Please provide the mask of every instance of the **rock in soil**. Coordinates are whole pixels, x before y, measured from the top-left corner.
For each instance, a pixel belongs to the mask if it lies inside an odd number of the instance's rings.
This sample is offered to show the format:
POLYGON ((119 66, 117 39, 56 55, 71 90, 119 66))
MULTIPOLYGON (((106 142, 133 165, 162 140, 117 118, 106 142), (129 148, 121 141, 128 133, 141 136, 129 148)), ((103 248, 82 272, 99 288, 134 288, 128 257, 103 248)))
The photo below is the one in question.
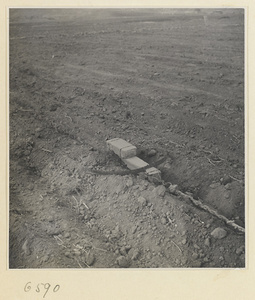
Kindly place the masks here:
POLYGON ((193 260, 194 259, 197 259, 198 257, 198 255, 195 251, 192 255, 193 260))
POLYGON ((222 178, 221 177, 221 182, 224 186, 225 185, 229 183, 232 182, 232 178, 229 176, 227 175, 222 178))
POLYGON ((187 242, 187 239, 185 237, 182 241, 182 243, 184 246, 187 242))
POLYGON ((95 257, 93 253, 89 252, 86 256, 86 262, 89 266, 93 265, 95 261, 95 257))
POLYGON ((196 261, 192 263, 192 267, 196 268, 200 268, 202 264, 201 261, 196 261))
POLYGON ((154 149, 152 149, 148 152, 148 156, 151 157, 156 155, 157 153, 158 152, 154 149))
POLYGON ((121 247, 119 251, 121 255, 125 256, 127 253, 127 251, 125 247, 121 247))
POLYGON ((66 257, 71 258, 72 256, 70 252, 68 251, 66 251, 65 254, 66 257))
POLYGON ((208 247, 210 247, 210 239, 208 238, 206 238, 204 242, 204 244, 208 247))
POLYGON ((228 232, 224 229, 219 227, 215 229, 211 232, 211 236, 212 236, 216 239, 221 239, 225 237, 226 237, 227 233, 228 232))
POLYGON ((138 203, 143 207, 146 206, 147 202, 147 201, 144 197, 140 196, 138 199, 138 203))
POLYGON ((172 183, 169 187, 169 192, 172 194, 176 194, 178 187, 177 185, 172 185, 172 183))
POLYGON ((66 232, 64 235, 65 238, 69 238, 71 236, 69 232, 66 232))
POLYGON ((123 256, 119 256, 117 259, 117 261, 118 265, 122 268, 128 268, 130 264, 128 260, 128 259, 123 256))
POLYGON ((129 187, 133 186, 133 180, 132 179, 128 179, 126 183, 126 186, 129 187))
POLYGON ((161 185, 156 188, 155 189, 156 194, 161 197, 164 197, 166 190, 165 186, 161 185))
POLYGON ((167 222, 167 221, 165 217, 163 217, 161 218, 161 222, 164 226, 167 222))
POLYGON ((54 217, 53 216, 49 216, 48 218, 48 222, 53 222, 54 221, 54 217))
POLYGON ((131 259, 133 260, 137 260, 140 254, 140 253, 139 249, 134 249, 133 251, 131 249, 130 252, 132 251, 132 253, 130 254, 132 254, 131 259))
POLYGON ((245 246, 242 246, 236 249, 236 254, 239 255, 243 254, 245 250, 245 246))
POLYGON ((127 245, 125 246, 126 252, 129 252, 132 247, 130 246, 132 245, 127 245))
POLYGON ((80 256, 81 255, 81 251, 77 249, 74 249, 74 253, 76 256, 80 256))

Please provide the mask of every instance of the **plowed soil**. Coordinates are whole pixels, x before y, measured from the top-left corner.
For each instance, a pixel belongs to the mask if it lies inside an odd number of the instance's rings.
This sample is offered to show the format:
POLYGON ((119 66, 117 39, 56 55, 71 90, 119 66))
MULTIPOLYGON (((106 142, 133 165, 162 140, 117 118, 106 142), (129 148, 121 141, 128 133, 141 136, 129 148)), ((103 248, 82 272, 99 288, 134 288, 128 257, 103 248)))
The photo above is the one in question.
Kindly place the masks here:
POLYGON ((245 236, 215 216, 197 206, 168 187, 176 184, 178 190, 192 197, 239 226, 245 228, 244 161, 244 12, 240 9, 210 10, 196 9, 11 9, 9 29, 10 83, 9 115, 10 135, 9 268, 104 268, 245 267, 245 236), (139 157, 162 171, 162 183, 149 182, 143 172, 129 175, 125 166, 117 156, 106 150, 106 139, 121 137, 137 147, 139 157), (215 235, 215 228, 220 228, 222 236, 215 235))

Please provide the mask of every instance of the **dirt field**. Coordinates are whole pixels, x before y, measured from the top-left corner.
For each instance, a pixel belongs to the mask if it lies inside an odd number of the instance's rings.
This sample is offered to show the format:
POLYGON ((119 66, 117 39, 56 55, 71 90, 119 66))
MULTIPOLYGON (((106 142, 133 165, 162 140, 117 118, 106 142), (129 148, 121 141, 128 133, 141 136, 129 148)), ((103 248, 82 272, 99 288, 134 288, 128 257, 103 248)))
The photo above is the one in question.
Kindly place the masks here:
POLYGON ((245 228, 244 162, 244 10, 126 9, 11 9, 9 33, 10 73, 10 171, 9 268, 164 268, 182 267, 228 268, 245 266, 245 235, 239 230, 234 230, 232 224, 245 228), (137 146, 140 158, 161 170, 163 181, 159 185, 148 181, 143 173, 129 174, 120 159, 106 149, 106 139, 120 137, 137 146), (190 200, 190 196, 209 208, 209 212, 196 206, 190 200), (228 224, 210 212, 212 210, 233 222, 228 224), (174 184, 183 195, 170 189, 174 184))

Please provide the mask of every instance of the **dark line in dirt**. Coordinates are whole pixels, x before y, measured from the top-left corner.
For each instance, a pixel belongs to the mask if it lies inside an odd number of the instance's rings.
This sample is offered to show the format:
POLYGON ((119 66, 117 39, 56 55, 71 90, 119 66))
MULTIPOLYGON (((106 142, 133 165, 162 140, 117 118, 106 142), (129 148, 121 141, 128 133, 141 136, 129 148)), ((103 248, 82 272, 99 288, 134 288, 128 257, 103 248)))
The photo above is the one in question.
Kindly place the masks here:
MULTIPOLYGON (((101 175, 121 175, 121 176, 133 174, 139 174, 139 173, 144 171, 149 167, 148 166, 134 170, 130 170, 116 171, 105 171, 101 170, 87 169, 90 172, 101 175)), ((166 159, 166 157, 165 157, 152 164, 150 165, 153 167, 155 167, 159 165, 165 161, 166 159)))

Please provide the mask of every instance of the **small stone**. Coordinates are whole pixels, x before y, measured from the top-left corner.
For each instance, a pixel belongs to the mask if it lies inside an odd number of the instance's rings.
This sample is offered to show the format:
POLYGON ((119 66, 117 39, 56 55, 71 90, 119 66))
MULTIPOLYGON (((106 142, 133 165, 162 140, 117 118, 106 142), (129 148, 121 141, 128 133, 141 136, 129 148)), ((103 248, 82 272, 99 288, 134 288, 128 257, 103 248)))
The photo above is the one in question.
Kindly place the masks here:
POLYGON ((245 246, 242 246, 236 249, 236 254, 239 255, 243 254, 245 250, 245 246))
POLYGON ((222 184, 225 185, 231 182, 232 182, 232 180, 230 176, 227 175, 225 176, 221 179, 222 184))
POLYGON ((125 247, 121 247, 119 251, 121 255, 125 256, 127 253, 126 248, 125 247))
POLYGON ((69 251, 66 251, 65 254, 66 257, 71 258, 72 255, 71 254, 69 251))
POLYGON ((224 196, 227 200, 228 199, 230 198, 230 194, 227 190, 224 194, 224 196))
POLYGON ((161 218, 161 222, 164 226, 167 222, 167 221, 165 217, 163 217, 161 218))
POLYGON ((86 256, 86 262, 89 266, 93 265, 95 261, 95 257, 93 253, 89 252, 86 256))
POLYGON ((152 254, 151 253, 147 253, 146 258, 147 260, 151 260, 152 256, 152 254))
POLYGON ((219 249, 220 252, 224 252, 225 248, 221 246, 219 249))
POLYGON ((210 186, 210 188, 214 189, 220 186, 220 183, 212 183, 210 186))
POLYGON ((198 258, 198 254, 194 252, 192 255, 193 260, 194 259, 197 259, 198 258))
POLYGON ((171 169, 171 164, 168 162, 164 164, 164 169, 168 169, 167 170, 171 169))
POLYGON ((188 261, 188 258, 186 257, 181 257, 181 263, 184 265, 186 265, 188 261))
POLYGON ((240 256, 240 260, 245 261, 245 254, 241 254, 240 256))
POLYGON ((128 268, 129 266, 130 265, 128 260, 123 256, 119 256, 117 259, 117 261, 118 265, 122 268, 128 268))
POLYGON ((197 268, 201 267, 202 264, 201 261, 196 261, 192 263, 192 267, 197 268))
POLYGON ((194 244, 194 248, 196 249, 200 249, 200 247, 196 244, 194 244))
POLYGON ((182 243, 184 246, 187 242, 187 239, 185 237, 182 241, 182 243))
POLYGON ((127 245, 125 247, 127 253, 132 247, 130 246, 132 245, 127 245))
POLYGON ((206 238, 204 242, 205 246, 210 247, 210 239, 208 238, 206 238))
POLYGON ((133 260, 137 260, 140 254, 140 253, 139 249, 134 249, 133 252, 131 259, 133 260))
POLYGON ((178 187, 178 185, 173 185, 172 183, 169 187, 169 192, 172 194, 176 194, 178 187))
POLYGON ((126 185, 128 187, 134 186, 133 185, 133 180, 132 179, 128 179, 126 185))
POLYGON ((66 232, 64 235, 65 238, 69 238, 71 236, 69 232, 66 232))
POLYGON ((147 202, 147 201, 144 197, 140 196, 138 199, 138 203, 143 207, 146 206, 147 202))
POLYGON ((29 190, 33 190, 34 188, 33 184, 29 184, 28 187, 29 190))
POLYGON ((166 190, 165 186, 161 185, 155 188, 155 190, 156 194, 161 197, 164 197, 166 190))
POLYGON ((222 228, 219 227, 215 229, 211 232, 211 236, 212 236, 216 239, 221 239, 225 237, 226 237, 227 233, 227 231, 222 228))
POLYGON ((148 152, 148 156, 151 157, 156 155, 157 153, 158 152, 154 149, 152 149, 148 152))
POLYGON ((50 257, 49 255, 45 255, 41 258, 41 262, 44 263, 48 261, 50 257))
POLYGON ((53 216, 49 216, 48 219, 49 222, 53 222, 54 221, 54 217, 53 216))
POLYGON ((48 228, 47 233, 52 236, 56 235, 56 236, 60 234, 61 233, 61 229, 57 227, 53 227, 55 228, 48 228))
POLYGON ((50 111, 56 111, 58 107, 58 105, 56 104, 52 104, 50 107, 50 111))
POLYGON ((81 255, 81 251, 77 249, 74 249, 74 253, 76 256, 80 256, 81 255))
POLYGON ((227 190, 231 190, 232 186, 231 188, 231 183, 228 183, 223 187, 227 190))
POLYGON ((185 229, 183 232, 182 230, 181 236, 185 236, 186 232, 185 229))
POLYGON ((26 156, 28 156, 31 152, 32 151, 26 150, 25 150, 23 154, 26 156))

